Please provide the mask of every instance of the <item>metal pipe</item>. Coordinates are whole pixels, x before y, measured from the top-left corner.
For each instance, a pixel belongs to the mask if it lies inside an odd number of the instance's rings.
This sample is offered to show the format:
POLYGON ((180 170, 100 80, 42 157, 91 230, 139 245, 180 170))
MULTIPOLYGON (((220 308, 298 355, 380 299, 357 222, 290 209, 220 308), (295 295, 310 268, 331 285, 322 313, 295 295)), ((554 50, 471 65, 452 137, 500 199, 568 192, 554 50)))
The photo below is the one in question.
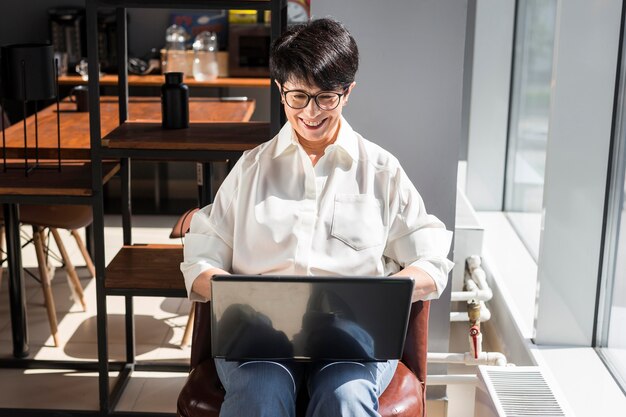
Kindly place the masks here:
POLYGON ((478 377, 473 374, 451 374, 449 375, 427 375, 426 380, 428 386, 439 385, 451 385, 464 384, 474 385, 478 383, 478 377))
POLYGON ((486 279, 486 274, 482 268, 477 267, 470 272, 465 272, 464 291, 455 291, 451 293, 451 301, 469 301, 473 299, 480 301, 489 301, 493 296, 492 291, 488 285, 486 279))
POLYGON ((451 301, 468 301, 472 300, 485 301, 491 300, 492 296, 491 290, 487 291, 488 290, 479 290, 475 291, 456 291, 451 293, 451 301))
MULTIPOLYGON (((450 321, 456 322, 469 321, 470 317, 468 312, 450 312, 450 321)), ((488 321, 491 317, 491 312, 481 300, 480 305, 480 321, 483 322, 488 321)))
POLYGON ((471 300, 471 301, 467 303, 467 310, 470 324, 473 326, 478 324, 479 325, 481 317, 481 307, 480 303, 475 300, 471 300))
POLYGON ((465 354, 463 353, 447 353, 427 352, 427 363, 464 363, 465 354))
POLYGON ((469 365, 486 365, 507 366, 507 359, 501 352, 481 352, 476 360, 470 352, 462 353, 442 353, 428 352, 427 357, 427 363, 442 363, 446 364, 455 363, 469 365))
POLYGON ((489 300, 493 296, 492 292, 488 284, 486 279, 486 275, 485 271, 481 268, 476 268, 472 273, 469 279, 466 280, 466 285, 468 290, 473 290, 485 292, 489 295, 489 300))

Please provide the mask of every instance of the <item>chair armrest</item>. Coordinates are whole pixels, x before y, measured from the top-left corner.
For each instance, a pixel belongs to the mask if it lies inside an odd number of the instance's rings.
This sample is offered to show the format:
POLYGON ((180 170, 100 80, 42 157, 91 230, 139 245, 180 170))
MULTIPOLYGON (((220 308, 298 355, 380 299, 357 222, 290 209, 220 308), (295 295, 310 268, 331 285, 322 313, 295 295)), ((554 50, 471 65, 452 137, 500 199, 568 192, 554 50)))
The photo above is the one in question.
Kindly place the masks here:
POLYGON ((417 377, 422 383, 426 382, 427 367, 426 364, 427 360, 428 338, 428 325, 430 305, 430 301, 418 301, 412 304, 402 360, 407 366, 417 377))
POLYGON ((192 370, 203 362, 208 360, 212 361, 211 340, 211 307, 210 302, 195 302, 195 311, 193 327, 190 364, 192 370))

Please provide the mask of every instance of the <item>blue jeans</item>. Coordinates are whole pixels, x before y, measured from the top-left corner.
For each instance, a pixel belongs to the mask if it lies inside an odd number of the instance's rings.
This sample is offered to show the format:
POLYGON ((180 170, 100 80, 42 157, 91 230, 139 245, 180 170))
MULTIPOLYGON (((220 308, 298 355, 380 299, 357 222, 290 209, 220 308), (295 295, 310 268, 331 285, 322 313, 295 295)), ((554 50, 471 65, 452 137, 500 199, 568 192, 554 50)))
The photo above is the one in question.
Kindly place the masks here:
POLYGON ((382 394, 394 375, 398 361, 360 363, 352 362, 315 362, 311 363, 256 361, 238 362, 215 359, 218 374, 226 392, 219 417, 295 417, 297 394, 302 382, 306 383, 310 399, 305 417, 326 417, 331 416, 354 417, 369 417, 380 416, 378 412, 378 397, 382 394))

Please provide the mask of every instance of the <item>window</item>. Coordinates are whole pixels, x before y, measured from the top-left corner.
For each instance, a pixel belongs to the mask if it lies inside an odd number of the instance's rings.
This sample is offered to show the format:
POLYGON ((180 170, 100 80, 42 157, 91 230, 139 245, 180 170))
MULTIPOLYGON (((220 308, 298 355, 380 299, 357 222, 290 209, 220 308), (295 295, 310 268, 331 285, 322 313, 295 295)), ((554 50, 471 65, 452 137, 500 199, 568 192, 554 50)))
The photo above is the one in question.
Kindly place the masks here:
MULTIPOLYGON (((626 131, 624 127, 626 120, 626 113, 622 107, 619 133, 615 145, 608 206, 605 236, 605 259, 603 271, 604 297, 601 298, 598 343, 600 356, 621 386, 626 393, 626 333, 623 326, 626 321, 626 174, 625 170, 626 162, 626 131)), ((622 98, 626 97, 626 88, 623 84, 621 88, 622 98)), ((626 70, 622 67, 622 74, 626 70)))
POLYGON ((513 75, 507 156, 507 169, 505 183, 505 210, 510 221, 536 262, 539 249, 539 244, 546 147, 548 134, 553 54, 557 1, 529 0, 517 2, 516 26, 513 75))
POLYGON ((626 390, 626 333, 624 330, 624 324, 626 321, 626 206, 624 203, 626 191, 622 188, 620 203, 621 209, 619 214, 620 220, 615 224, 618 228, 616 247, 616 256, 613 270, 611 299, 609 305, 610 311, 607 326, 608 335, 606 347, 602 349, 604 358, 618 381, 621 383, 622 389, 626 390))

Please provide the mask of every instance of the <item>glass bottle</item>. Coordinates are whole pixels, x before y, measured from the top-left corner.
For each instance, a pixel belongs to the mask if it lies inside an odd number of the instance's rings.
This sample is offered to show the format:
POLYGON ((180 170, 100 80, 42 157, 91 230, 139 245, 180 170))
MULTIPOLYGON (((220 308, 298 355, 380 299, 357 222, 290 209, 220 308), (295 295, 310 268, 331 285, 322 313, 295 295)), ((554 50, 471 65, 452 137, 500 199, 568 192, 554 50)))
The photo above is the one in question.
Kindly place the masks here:
POLYGON ((216 33, 204 31, 197 35, 193 44, 194 55, 193 68, 193 75, 196 80, 201 81, 208 81, 217 78, 218 74, 217 51, 217 38, 216 33))
POLYGON ((185 42, 188 37, 186 30, 182 27, 174 24, 166 29, 166 44, 165 61, 163 64, 163 72, 181 72, 185 74, 189 73, 186 60, 185 42))
POLYGON ((189 127, 189 90, 187 85, 183 83, 183 72, 169 72, 165 74, 165 83, 161 86, 162 114, 162 127, 165 129, 177 129, 189 127))

